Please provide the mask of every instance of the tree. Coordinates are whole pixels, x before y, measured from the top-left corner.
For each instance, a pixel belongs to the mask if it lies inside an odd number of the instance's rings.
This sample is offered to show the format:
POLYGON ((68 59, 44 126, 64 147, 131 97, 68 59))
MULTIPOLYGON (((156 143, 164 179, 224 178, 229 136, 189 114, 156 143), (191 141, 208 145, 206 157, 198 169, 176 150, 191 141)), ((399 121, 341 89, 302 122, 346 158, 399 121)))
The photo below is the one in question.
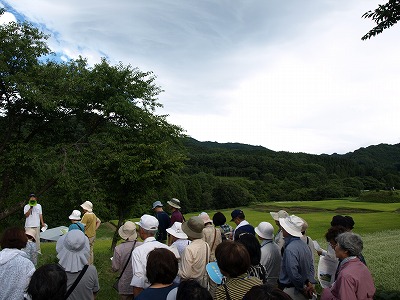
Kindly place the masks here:
POLYGON ((117 210, 120 224, 134 205, 143 205, 142 201, 148 193, 159 186, 169 176, 180 168, 184 157, 181 151, 180 141, 182 129, 167 122, 165 116, 155 114, 156 107, 162 107, 157 98, 162 89, 155 84, 155 76, 150 72, 144 72, 121 63, 113 67, 104 59, 93 67, 88 66, 86 60, 82 58, 64 63, 43 60, 42 56, 51 53, 45 42, 47 37, 29 24, 11 23, 0 27, 0 125, 2 129, 0 136, 0 206, 0 220, 21 209, 25 202, 21 196, 33 191, 47 196, 62 209, 73 207, 83 201, 96 199, 100 207, 105 208, 104 216, 110 218, 110 214, 117 210))
POLYGON ((373 11, 369 11, 363 14, 362 18, 369 18, 373 20, 377 25, 361 38, 363 40, 369 39, 372 37, 382 33, 384 29, 387 29, 395 25, 400 19, 400 0, 389 0, 387 3, 380 5, 373 11))

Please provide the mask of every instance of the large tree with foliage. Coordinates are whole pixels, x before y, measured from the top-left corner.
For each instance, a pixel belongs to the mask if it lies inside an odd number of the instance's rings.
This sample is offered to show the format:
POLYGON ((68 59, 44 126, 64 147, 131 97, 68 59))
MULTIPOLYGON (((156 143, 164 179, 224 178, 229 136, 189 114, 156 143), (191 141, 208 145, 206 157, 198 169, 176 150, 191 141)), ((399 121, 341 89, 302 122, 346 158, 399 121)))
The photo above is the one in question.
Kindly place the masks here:
POLYGON ((390 0, 386 3, 378 6, 379 7, 372 11, 371 10, 363 14, 362 18, 369 18, 373 20, 377 25, 366 34, 362 38, 362 40, 370 39, 370 38, 379 34, 383 32, 383 30, 387 29, 395 25, 400 19, 400 0, 390 0))
POLYGON ((57 218, 54 207, 58 207, 60 212, 74 207, 83 201, 90 200, 109 213, 117 212, 121 223, 134 205, 139 205, 142 198, 181 166, 183 157, 179 143, 182 131, 180 127, 169 124, 164 116, 155 114, 156 108, 161 106, 157 98, 161 90, 155 83, 155 76, 150 72, 144 72, 121 63, 112 67, 105 59, 91 68, 83 58, 65 63, 59 63, 49 60, 44 61, 42 57, 50 53, 46 43, 46 36, 28 23, 10 23, 0 26, 0 125, 2 129, 0 133, 0 220, 21 209, 25 202, 23 198, 32 190, 52 201, 53 217, 57 218))

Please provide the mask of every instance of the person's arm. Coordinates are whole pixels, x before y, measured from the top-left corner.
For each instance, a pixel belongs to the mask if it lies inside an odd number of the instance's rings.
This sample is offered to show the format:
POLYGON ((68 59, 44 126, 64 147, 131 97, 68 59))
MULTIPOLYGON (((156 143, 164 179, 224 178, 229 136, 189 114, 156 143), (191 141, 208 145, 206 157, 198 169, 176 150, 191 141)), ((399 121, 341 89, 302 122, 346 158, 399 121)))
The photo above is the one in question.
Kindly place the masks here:
POLYGON ((27 219, 31 214, 33 209, 33 206, 30 206, 30 207, 24 214, 27 219))
POLYGON ((115 247, 113 256, 112 261, 112 269, 115 273, 116 272, 119 270, 120 266, 120 257, 119 253, 115 250, 117 249, 115 247))
POLYGON ((45 223, 44 223, 42 214, 39 215, 39 216, 41 224, 41 226, 45 226, 45 223))
POLYGON ((135 299, 143 290, 143 288, 138 287, 134 286, 133 289, 133 293, 135 299))
POLYGON ((101 223, 101 220, 98 218, 96 218, 96 231, 98 229, 101 223))

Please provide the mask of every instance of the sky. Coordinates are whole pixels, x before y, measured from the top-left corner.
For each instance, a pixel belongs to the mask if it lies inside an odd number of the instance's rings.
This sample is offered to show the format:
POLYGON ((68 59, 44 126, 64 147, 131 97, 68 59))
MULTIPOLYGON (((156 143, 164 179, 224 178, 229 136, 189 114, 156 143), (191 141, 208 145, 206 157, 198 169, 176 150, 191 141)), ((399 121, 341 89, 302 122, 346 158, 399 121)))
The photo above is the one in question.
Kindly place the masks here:
POLYGON ((342 154, 372 145, 400 143, 399 119, 400 107, 400 24, 365 42, 360 38, 375 25, 371 20, 362 18, 362 14, 386 2, 373 0, 228 0, 121 0, 115 1, 95 0, 34 0, 0 0, 0 7, 5 7, 7 11, 0 21, 27 20, 51 36, 47 45, 64 60, 85 57, 91 65, 97 63, 105 56, 112 65, 122 62, 137 67, 142 71, 152 71, 157 77, 156 83, 165 91, 158 96, 163 108, 157 113, 168 114, 168 122, 181 126, 186 134, 200 141, 211 141, 260 145, 275 151, 303 152, 313 154, 342 154))

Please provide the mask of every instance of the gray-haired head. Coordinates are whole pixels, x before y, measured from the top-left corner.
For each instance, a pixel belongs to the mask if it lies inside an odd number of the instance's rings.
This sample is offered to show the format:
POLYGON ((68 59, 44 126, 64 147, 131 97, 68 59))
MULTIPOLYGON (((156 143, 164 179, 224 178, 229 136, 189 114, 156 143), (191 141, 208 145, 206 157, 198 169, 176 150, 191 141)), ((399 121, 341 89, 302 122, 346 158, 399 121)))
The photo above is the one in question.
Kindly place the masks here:
POLYGON ((348 251, 349 256, 359 256, 361 253, 363 249, 363 243, 361 238, 360 235, 350 232, 347 232, 340 234, 336 239, 337 244, 344 250, 348 251))

